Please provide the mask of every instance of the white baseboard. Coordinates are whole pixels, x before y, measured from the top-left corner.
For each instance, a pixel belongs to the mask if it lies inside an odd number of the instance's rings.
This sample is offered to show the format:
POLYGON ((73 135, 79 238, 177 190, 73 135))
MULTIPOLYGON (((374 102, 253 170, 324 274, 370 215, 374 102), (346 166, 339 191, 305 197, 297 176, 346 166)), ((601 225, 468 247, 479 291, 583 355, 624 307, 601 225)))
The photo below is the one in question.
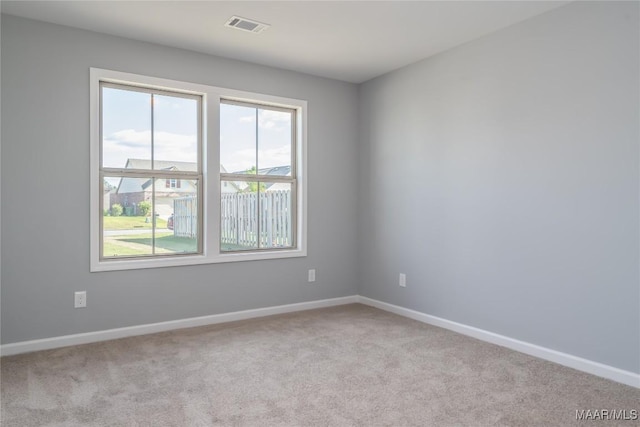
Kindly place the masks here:
POLYGON ((350 296, 262 308, 183 319, 149 324, 84 333, 5 344, 0 346, 0 355, 5 356, 95 342, 148 334, 173 330, 235 321, 306 310, 356 303, 358 296, 350 296))
POLYGON ((128 327, 13 343, 0 345, 0 355, 5 356, 115 339, 186 328, 236 321, 266 316, 355 303, 360 303, 469 336, 575 369, 634 387, 640 388, 640 374, 624 370, 501 335, 477 328, 362 296, 354 295, 343 297, 277 306, 204 316, 128 327))
POLYGON ((542 359, 621 383, 640 389, 640 375, 632 372, 623 370, 607 365, 515 339, 470 326, 395 305, 383 302, 366 297, 358 296, 358 302, 428 324, 440 327, 487 342, 501 346, 542 359))

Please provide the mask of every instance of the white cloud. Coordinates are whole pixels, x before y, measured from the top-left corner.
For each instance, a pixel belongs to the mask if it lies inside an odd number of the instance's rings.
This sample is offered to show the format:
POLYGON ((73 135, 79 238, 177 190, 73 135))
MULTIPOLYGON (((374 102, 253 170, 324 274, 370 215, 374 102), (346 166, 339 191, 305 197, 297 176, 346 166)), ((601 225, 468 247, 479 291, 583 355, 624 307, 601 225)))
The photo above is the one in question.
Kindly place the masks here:
MULTIPOLYGON (((259 126, 264 129, 279 131, 287 130, 290 125, 290 115, 289 113, 271 110, 259 110, 258 119, 259 126)), ((241 117, 237 120, 241 123, 250 123, 255 124, 255 115, 250 115, 241 117)))
POLYGON ((260 110, 259 117, 268 120, 276 122, 289 122, 290 118, 290 114, 286 112, 271 110, 260 110))
POLYGON ((290 165, 291 161, 291 145, 284 145, 284 146, 263 150, 259 150, 259 154, 260 168, 272 167, 290 165))
MULTIPOLYGON (((140 159, 149 159, 151 154, 150 143, 151 131, 137 131, 133 129, 126 129, 111 134, 103 143, 105 162, 106 167, 125 167, 127 160, 131 158, 140 159)), ((154 137, 156 159, 161 160, 187 161, 196 162, 197 142, 197 136, 177 134, 166 132, 156 132, 154 137)), ((234 150, 223 155, 225 161, 224 168, 230 172, 237 172, 247 170, 256 164, 256 154, 255 149, 248 148, 244 149, 234 150)), ((259 150, 260 168, 290 165, 290 145, 282 145, 282 146, 259 150)))
POLYGON ((225 161, 224 160, 223 165, 227 172, 241 172, 246 170, 254 166, 256 162, 255 157, 255 150, 247 149, 238 150, 228 154, 224 157, 225 161))
POLYGON ((238 121, 240 123, 255 123, 255 116, 253 115, 249 116, 244 116, 239 118, 238 121))
MULTIPOLYGON (((244 149, 234 151, 224 156, 226 161, 223 165, 228 172, 240 172, 251 168, 256 162, 256 152, 252 149, 244 149)), ((290 165, 290 145, 283 146, 259 151, 259 168, 263 168, 290 165)))
MULTIPOLYGON (((110 135, 109 139, 114 141, 128 143, 142 143, 149 144, 151 139, 151 130, 137 131, 133 129, 126 129, 114 133, 110 135)), ((154 132, 154 141, 156 145, 161 144, 167 145, 184 144, 197 144, 197 135, 185 135, 166 132, 154 132)))
MULTIPOLYGON (((170 108, 174 110, 179 110, 184 108, 186 100, 169 96, 157 95, 153 97, 154 101, 154 107, 161 107, 170 108), (178 100, 176 103, 176 99, 178 100)), ((191 100, 189 101, 193 102, 195 106, 195 101, 191 100)))
MULTIPOLYGON (((127 159, 133 158, 144 159, 149 159, 151 154, 151 133, 149 130, 143 131, 137 131, 133 129, 127 129, 112 133, 108 138, 103 141, 103 150, 105 162, 105 166, 112 167, 125 167, 127 159)), ((155 132, 154 137, 154 148, 157 160, 196 161, 197 145, 197 135, 188 135, 176 134, 168 132, 155 132)))

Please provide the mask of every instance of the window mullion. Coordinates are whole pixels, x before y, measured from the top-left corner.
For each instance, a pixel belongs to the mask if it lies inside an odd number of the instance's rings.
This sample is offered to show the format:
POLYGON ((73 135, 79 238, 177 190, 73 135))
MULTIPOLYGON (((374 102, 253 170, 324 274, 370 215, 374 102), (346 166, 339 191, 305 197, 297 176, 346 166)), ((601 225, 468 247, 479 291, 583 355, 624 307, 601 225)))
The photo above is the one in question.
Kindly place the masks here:
POLYGON ((151 241, 152 245, 152 255, 155 255, 156 249, 155 235, 156 231, 156 223, 157 225, 156 216, 156 195, 155 190, 156 184, 155 186, 156 179, 154 176, 152 179, 152 212, 151 221, 152 237, 151 241))
MULTIPOLYGON (((261 246, 261 204, 260 181, 257 181, 256 190, 257 196, 256 211, 256 222, 257 220, 256 231, 257 234, 256 239, 256 245, 259 250, 261 246)), ((257 107, 255 110, 255 138, 256 148, 255 152, 256 176, 257 179, 259 172, 259 166, 258 162, 259 154, 259 110, 257 107)))
MULTIPOLYGON (((152 255, 156 255, 156 243, 155 238, 157 221, 156 220, 156 177, 152 176, 152 212, 151 223, 152 235, 151 237, 152 255)), ((154 137, 155 133, 154 128, 155 123, 154 122, 154 93, 151 93, 150 120, 150 132, 151 154, 151 171, 155 171, 155 159, 154 150, 155 146, 154 141, 154 137)))
MULTIPOLYGON (((156 255, 156 223, 157 225, 156 216, 156 181, 157 177, 151 175, 151 255, 156 255)), ((151 109, 150 107, 151 117, 151 172, 152 172, 156 169, 155 162, 156 161, 155 154, 155 116, 153 111, 155 106, 155 94, 151 93, 151 109)))
POLYGON ((292 110, 291 115, 291 156, 290 160, 291 164, 291 177, 297 177, 297 160, 296 162, 297 154, 297 141, 296 137, 297 131, 297 127, 296 114, 292 110))
POLYGON ((155 163, 154 148, 154 133, 155 135, 154 128, 154 95, 155 94, 151 93, 151 106, 150 110, 151 120, 150 127, 151 157, 151 170, 155 169, 154 161, 155 163))

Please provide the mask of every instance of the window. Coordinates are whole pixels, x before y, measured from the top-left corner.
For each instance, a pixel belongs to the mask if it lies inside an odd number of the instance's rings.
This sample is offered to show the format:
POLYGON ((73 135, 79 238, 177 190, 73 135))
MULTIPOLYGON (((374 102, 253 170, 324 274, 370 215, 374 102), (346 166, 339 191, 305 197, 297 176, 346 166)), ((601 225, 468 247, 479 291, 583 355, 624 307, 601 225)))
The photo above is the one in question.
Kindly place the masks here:
POLYGON ((201 144, 201 124, 202 96, 101 82, 100 87, 100 146, 101 158, 99 183, 117 189, 102 200, 100 260, 202 253, 202 243, 199 206, 202 206, 200 191, 202 179, 201 144), (186 182, 183 189, 179 184, 182 179, 186 182))
POLYGON ((165 182, 165 188, 180 188, 180 180, 178 179, 167 179, 165 182))
POLYGON ((295 204, 296 185, 295 156, 295 110, 226 100, 222 100, 220 107, 221 161, 221 251, 225 252, 268 249, 273 248, 290 248, 295 246, 296 237, 295 228, 296 215, 292 208, 295 204))
POLYGON ((306 102, 290 99, 91 68, 91 271, 100 271, 306 256, 305 191, 305 146, 306 102))

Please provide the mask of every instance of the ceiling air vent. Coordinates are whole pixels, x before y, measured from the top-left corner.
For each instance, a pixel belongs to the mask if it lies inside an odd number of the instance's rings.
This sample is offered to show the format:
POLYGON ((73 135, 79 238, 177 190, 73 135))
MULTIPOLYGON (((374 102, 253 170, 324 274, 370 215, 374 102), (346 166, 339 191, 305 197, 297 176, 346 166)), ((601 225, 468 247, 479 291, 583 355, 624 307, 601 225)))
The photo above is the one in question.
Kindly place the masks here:
POLYGON ((237 16, 233 16, 226 22, 225 26, 230 27, 249 32, 255 33, 259 33, 271 26, 268 24, 262 23, 237 16))

